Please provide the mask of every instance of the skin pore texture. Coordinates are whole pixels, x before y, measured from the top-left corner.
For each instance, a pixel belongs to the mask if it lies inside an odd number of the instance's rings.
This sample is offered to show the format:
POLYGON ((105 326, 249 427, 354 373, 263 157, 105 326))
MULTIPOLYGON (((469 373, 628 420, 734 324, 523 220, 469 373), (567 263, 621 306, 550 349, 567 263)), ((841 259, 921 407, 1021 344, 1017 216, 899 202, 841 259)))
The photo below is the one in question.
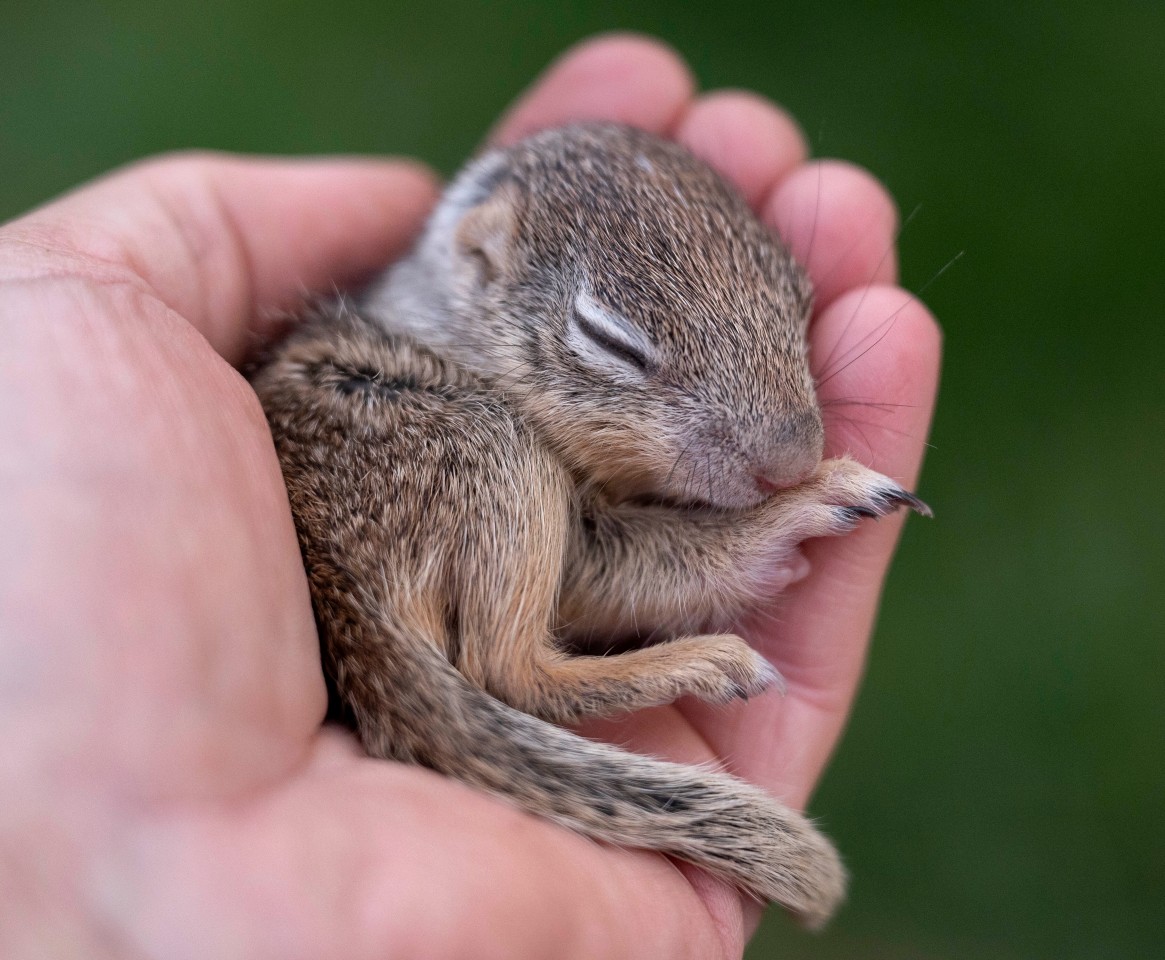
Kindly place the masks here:
MULTIPOLYGON (((291 162, 191 155, 150 161, 108 176, 0 229, 0 410, 0 448, 21 454, 1 461, 0 730, 7 748, 0 772, 0 954, 21 958, 52 942, 58 955, 115 956, 736 957, 757 916, 730 887, 656 855, 595 844, 427 771, 365 759, 347 736, 320 728, 325 696, 306 582, 271 438, 253 393, 232 367, 263 329, 261 318, 297 308, 303 293, 353 281, 406 250, 436 196, 432 176, 412 165, 362 160, 291 162), (483 940, 484 929, 506 931, 505 943, 483 940)), ((496 144, 575 119, 611 119, 675 137, 722 170, 807 267, 817 291, 810 357, 826 408, 825 456, 848 452, 909 488, 916 482, 937 381, 939 333, 927 310, 894 285, 894 205, 869 175, 841 163, 806 163, 802 138, 784 113, 747 93, 694 94, 688 72, 671 52, 641 38, 607 37, 583 45, 552 66, 494 130, 496 144), (860 431, 828 412, 833 397, 876 401, 860 431)), ((744 633, 787 678, 789 693, 725 708, 686 702, 588 726, 586 733, 681 762, 722 761, 730 771, 800 805, 807 799, 842 729, 861 670, 881 584, 901 520, 891 517, 842 539, 808 544, 812 573, 744 633)))

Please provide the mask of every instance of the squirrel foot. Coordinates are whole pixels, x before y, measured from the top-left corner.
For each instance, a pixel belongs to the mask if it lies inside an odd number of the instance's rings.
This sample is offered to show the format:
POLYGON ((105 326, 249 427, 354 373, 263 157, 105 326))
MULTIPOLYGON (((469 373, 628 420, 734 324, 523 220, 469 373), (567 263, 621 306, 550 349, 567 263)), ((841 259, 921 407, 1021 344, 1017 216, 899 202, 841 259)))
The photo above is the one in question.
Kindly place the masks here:
POLYGON ((810 480, 770 500, 762 509, 773 514, 774 526, 798 542, 816 537, 842 535, 851 531, 864 519, 886 516, 905 506, 926 517, 932 516, 932 511, 924 502, 889 478, 847 457, 824 460, 810 480))

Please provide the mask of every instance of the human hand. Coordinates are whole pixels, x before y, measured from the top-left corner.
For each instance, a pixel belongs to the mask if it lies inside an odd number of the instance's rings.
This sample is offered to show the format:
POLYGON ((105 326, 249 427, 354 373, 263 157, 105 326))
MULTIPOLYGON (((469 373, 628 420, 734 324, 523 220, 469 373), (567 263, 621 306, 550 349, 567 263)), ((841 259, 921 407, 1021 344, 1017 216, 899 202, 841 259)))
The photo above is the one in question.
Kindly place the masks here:
MULTIPOLYGON (((265 421, 249 388, 232 368, 275 311, 294 309, 304 293, 359 278, 403 251, 435 196, 431 176, 411 165, 349 160, 294 162, 188 157, 150 161, 104 179, 0 229, 0 734, 0 954, 16 958, 55 946, 62 955, 200 957, 737 957, 756 913, 720 882, 655 855, 597 845, 425 770, 365 759, 347 735, 319 728, 325 702, 314 624, 287 502, 265 421)), ((498 126, 497 142, 572 119, 605 117, 672 134, 728 174, 807 266, 819 290, 811 343, 827 417, 827 456, 847 450, 909 486, 916 478, 938 375, 938 331, 925 309, 894 286, 894 206, 869 176, 839 163, 807 164, 801 134, 779 110, 747 94, 693 95, 689 75, 673 55, 644 40, 608 37, 584 45, 553 66, 498 126), (835 415, 851 397, 877 402, 857 425, 835 415)), ((790 692, 725 709, 686 702, 591 728, 638 748, 684 760, 718 760, 797 805, 807 799, 839 734, 857 684, 881 584, 901 521, 869 524, 843 540, 808 543, 812 574, 782 600, 779 627, 760 615, 748 635, 785 675, 790 692)))

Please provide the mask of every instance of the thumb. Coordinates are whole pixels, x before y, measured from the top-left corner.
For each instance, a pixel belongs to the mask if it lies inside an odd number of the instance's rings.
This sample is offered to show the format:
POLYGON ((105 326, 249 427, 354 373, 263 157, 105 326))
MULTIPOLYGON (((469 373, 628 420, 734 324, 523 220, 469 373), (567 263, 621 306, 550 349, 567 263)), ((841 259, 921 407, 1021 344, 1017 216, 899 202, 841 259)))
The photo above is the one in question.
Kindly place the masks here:
POLYGON ((238 361, 247 345, 249 326, 261 312, 292 308, 307 293, 352 282, 402 253, 434 200, 437 180, 428 170, 414 163, 366 159, 284 160, 197 153, 158 157, 116 171, 0 228, 0 242, 11 252, 0 280, 69 274, 100 282, 136 284, 190 321, 227 360, 238 361))

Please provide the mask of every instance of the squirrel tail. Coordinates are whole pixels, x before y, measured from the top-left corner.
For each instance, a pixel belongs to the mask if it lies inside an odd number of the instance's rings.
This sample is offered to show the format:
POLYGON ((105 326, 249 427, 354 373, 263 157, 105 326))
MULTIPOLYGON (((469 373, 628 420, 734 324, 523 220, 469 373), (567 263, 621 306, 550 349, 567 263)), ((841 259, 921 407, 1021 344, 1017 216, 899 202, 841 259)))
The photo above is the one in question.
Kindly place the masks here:
POLYGON ((846 873, 833 846, 807 819, 751 785, 727 775, 641 756, 583 737, 507 706, 466 681, 416 624, 404 624, 384 612, 346 619, 361 637, 333 638, 326 644, 336 690, 352 716, 365 747, 372 755, 417 763, 510 800, 518 806, 598 840, 659 851, 690 862, 724 878, 763 902, 773 901, 788 909, 803 925, 815 929, 827 921, 844 896, 846 873), (387 675, 394 679, 387 688, 374 678, 387 675), (359 663, 346 662, 345 649, 358 656, 359 663))

